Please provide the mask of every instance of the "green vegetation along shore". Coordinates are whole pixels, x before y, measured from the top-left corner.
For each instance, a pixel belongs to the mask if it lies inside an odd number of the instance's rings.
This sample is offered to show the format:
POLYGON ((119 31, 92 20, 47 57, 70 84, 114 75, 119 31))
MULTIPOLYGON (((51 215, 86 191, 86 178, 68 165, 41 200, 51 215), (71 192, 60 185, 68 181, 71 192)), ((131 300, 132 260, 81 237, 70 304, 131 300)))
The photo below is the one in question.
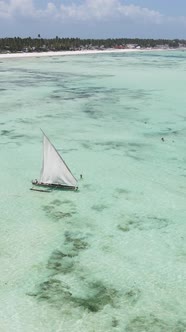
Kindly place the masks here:
POLYGON ((0 53, 32 52, 64 51, 75 50, 88 50, 101 49, 116 48, 120 49, 129 48, 166 48, 173 48, 186 47, 186 40, 180 40, 176 39, 172 40, 162 39, 141 39, 137 38, 133 39, 126 38, 114 39, 90 39, 68 38, 60 38, 57 36, 52 39, 44 39, 38 34, 37 38, 30 38, 32 37, 24 38, 17 37, 11 38, 0 38, 0 53))

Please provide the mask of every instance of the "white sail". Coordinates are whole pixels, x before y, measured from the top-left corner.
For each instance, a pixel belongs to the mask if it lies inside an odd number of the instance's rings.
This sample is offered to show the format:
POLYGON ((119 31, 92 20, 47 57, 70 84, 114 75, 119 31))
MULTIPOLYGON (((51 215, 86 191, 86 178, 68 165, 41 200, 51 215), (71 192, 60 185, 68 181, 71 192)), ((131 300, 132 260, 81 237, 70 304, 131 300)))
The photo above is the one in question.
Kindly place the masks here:
POLYGON ((77 181, 55 148, 51 143, 44 133, 43 134, 43 163, 41 171, 40 179, 40 183, 47 184, 54 184, 72 186, 77 186, 77 181))

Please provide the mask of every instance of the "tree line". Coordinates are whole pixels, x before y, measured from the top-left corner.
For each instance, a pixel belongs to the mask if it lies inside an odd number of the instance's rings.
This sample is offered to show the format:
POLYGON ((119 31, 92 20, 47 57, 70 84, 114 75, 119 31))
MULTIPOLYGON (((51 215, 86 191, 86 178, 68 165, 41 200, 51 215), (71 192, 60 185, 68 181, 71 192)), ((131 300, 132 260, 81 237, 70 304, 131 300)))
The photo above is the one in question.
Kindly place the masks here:
POLYGON ((159 46, 163 46, 171 48, 176 48, 182 46, 186 46, 186 41, 177 39, 172 40, 166 39, 147 39, 133 38, 101 39, 91 39, 69 38, 59 38, 58 36, 50 39, 42 38, 39 33, 37 38, 30 38, 32 37, 24 38, 17 37, 11 38, 0 38, 0 53, 9 52, 21 52, 26 50, 27 52, 40 51, 47 51, 51 50, 55 51, 72 50, 86 48, 86 49, 97 48, 108 48, 127 47, 127 45, 133 45, 138 46, 142 48, 154 48, 159 46))

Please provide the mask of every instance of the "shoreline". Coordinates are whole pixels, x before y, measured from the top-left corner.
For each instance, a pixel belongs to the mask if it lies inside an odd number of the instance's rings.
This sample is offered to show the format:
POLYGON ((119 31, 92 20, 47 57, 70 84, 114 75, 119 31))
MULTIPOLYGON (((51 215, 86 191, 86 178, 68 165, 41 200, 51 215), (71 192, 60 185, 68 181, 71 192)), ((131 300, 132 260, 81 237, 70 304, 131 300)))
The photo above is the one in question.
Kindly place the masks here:
POLYGON ((21 53, 8 53, 0 54, 0 59, 1 59, 23 58, 40 57, 44 57, 63 56, 79 55, 96 54, 117 53, 123 53, 140 52, 165 51, 172 51, 176 49, 106 49, 104 50, 92 50, 72 51, 55 51, 43 52, 21 53))

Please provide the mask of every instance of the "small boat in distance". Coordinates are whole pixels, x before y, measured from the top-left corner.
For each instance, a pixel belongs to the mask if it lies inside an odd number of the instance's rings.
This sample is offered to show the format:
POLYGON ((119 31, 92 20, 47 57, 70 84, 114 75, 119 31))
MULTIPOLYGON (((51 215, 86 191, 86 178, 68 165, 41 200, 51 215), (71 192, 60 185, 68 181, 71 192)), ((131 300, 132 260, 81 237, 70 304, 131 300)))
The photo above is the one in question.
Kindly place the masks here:
MULTIPOLYGON (((76 179, 73 175, 63 159, 62 158, 54 146, 50 141, 43 131, 43 162, 41 171, 40 178, 39 180, 36 179, 32 181, 33 186, 45 187, 49 189, 78 190, 77 181, 76 179)), ((38 189, 30 188, 33 190, 40 191, 44 191, 38 189)))

